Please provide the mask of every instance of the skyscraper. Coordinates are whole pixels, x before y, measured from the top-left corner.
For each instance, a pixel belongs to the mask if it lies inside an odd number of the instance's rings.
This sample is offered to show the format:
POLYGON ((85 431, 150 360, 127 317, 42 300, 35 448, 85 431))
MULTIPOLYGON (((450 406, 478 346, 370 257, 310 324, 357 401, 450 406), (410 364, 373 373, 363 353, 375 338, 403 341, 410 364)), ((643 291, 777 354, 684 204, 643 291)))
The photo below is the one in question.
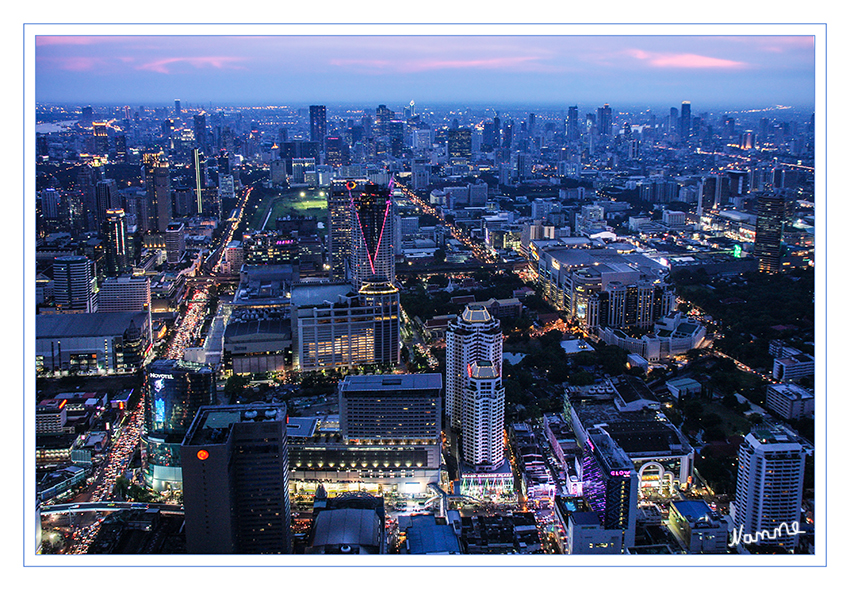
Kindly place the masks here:
POLYGON ((208 150, 207 131, 205 113, 203 112, 193 116, 193 128, 196 147, 202 152, 207 154, 208 150))
POLYGON ((599 426, 588 429, 584 447, 581 468, 581 476, 584 483, 583 494, 588 504, 598 515, 604 529, 620 531, 618 538, 619 552, 623 552, 634 545, 637 519, 638 475, 630 458, 605 430, 599 426))
POLYGON ((780 251, 783 234, 783 226, 785 210, 785 200, 781 195, 774 193, 764 193, 757 198, 757 214, 754 253, 758 260, 760 272, 774 273, 781 271, 780 251))
POLYGON ((157 491, 163 491, 171 487, 179 489, 182 485, 182 471, 180 457, 180 445, 200 406, 215 404, 216 382, 215 373, 209 366, 170 359, 160 359, 152 362, 146 367, 143 389, 144 394, 145 416, 141 439, 142 472, 147 485, 157 491))
POLYGON ((325 137, 327 133, 327 126, 326 107, 323 105, 311 105, 309 108, 310 124, 310 137, 311 141, 320 143, 320 151, 324 152, 325 148, 325 137))
POLYGON ((96 299, 93 290, 92 262, 86 256, 65 256, 55 258, 53 268, 54 290, 54 298, 57 310, 63 312, 92 313, 97 311, 96 299))
POLYGON ((788 533, 799 525, 802 496, 805 461, 806 457, 801 445, 778 430, 758 429, 749 433, 739 448, 737 483, 734 508, 732 512, 737 538, 764 532, 776 538, 761 538, 758 544, 793 549, 796 545, 797 536, 788 533))
POLYGON ((249 406, 216 406, 200 408, 181 445, 181 460, 183 468, 185 524, 188 553, 195 554, 285 554, 291 551, 291 514, 289 496, 289 465, 287 433, 287 413, 285 404, 253 404, 249 406))
POLYGON ((681 111, 679 119, 679 135, 681 139, 686 140, 690 136, 691 126, 691 103, 688 101, 684 101, 681 106, 681 111))
POLYGON ((123 209, 106 209, 103 225, 105 264, 104 273, 109 276, 116 276, 129 272, 130 262, 125 214, 123 209))
POLYGON ((477 469, 490 470, 497 469, 503 464, 505 447, 504 436, 505 393, 501 377, 501 367, 488 360, 476 360, 468 365, 466 383, 462 395, 462 425, 461 430, 462 452, 463 460, 477 469))
POLYGON ((597 110, 599 130, 600 135, 609 136, 613 135, 613 123, 612 110, 607 102, 603 106, 598 108, 597 110))
POLYGON ((144 179, 148 203, 148 230, 154 233, 164 233, 171 218, 171 207, 170 180, 168 164, 161 153, 147 153, 143 155, 144 179))
POLYGON ((497 374, 501 376, 502 364, 502 334, 499 320, 492 317, 486 307, 481 304, 468 304, 460 316, 450 322, 446 334, 446 413, 448 422, 455 430, 463 427, 463 399, 470 377, 470 368, 473 363, 487 361, 491 364, 497 374))
POLYGON ((580 136, 578 114, 578 106, 570 106, 568 109, 566 132, 568 142, 569 141, 574 141, 578 140, 580 136))
POLYGON ((355 289, 359 290, 367 280, 372 281, 379 280, 387 282, 391 285, 395 283, 395 251, 393 243, 394 232, 393 227, 395 218, 391 188, 368 182, 350 180, 345 185, 349 195, 351 234, 351 279, 355 289))

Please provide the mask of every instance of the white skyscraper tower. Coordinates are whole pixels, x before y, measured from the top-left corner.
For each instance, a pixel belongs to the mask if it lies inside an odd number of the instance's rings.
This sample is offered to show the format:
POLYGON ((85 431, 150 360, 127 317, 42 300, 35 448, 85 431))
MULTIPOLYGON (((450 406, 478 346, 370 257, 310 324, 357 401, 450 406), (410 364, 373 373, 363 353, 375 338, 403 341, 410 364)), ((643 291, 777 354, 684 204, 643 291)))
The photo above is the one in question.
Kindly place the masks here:
POLYGON ((499 321, 491 316, 487 308, 480 304, 468 304, 461 316, 450 322, 446 335, 446 412, 449 424, 455 429, 464 428, 463 419, 463 396, 470 379, 470 368, 473 363, 490 362, 500 379, 502 368, 502 334, 499 321))
POLYGON ((798 537, 788 532, 799 526, 805 462, 805 454, 800 444, 792 440, 784 433, 766 429, 752 431, 740 446, 738 456, 739 464, 734 509, 732 513, 736 532, 732 537, 739 539, 745 534, 754 537, 759 533, 765 533, 769 536, 760 535, 758 545, 780 546, 793 551, 798 537))
POLYGON ((469 365, 467 382, 463 392, 462 407, 462 452, 464 460, 479 470, 499 469, 504 460, 504 432, 505 392, 501 377, 501 368, 488 361, 474 361, 469 365))

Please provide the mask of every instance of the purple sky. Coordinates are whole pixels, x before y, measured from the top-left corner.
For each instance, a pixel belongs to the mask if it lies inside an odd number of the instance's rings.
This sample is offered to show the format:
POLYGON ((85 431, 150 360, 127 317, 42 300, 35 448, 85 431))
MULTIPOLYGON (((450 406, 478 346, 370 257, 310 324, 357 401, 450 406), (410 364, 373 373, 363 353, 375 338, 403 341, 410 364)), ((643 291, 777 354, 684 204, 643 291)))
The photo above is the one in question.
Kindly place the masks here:
POLYGON ((361 103, 407 104, 412 98, 420 105, 443 103, 512 103, 560 105, 609 102, 613 105, 674 105, 689 99, 697 110, 712 107, 759 107, 780 104, 813 109, 815 81, 814 37, 801 36, 365 36, 37 36, 36 41, 36 98, 37 102, 146 104, 171 103, 177 97, 185 104, 274 104, 283 105, 361 103))

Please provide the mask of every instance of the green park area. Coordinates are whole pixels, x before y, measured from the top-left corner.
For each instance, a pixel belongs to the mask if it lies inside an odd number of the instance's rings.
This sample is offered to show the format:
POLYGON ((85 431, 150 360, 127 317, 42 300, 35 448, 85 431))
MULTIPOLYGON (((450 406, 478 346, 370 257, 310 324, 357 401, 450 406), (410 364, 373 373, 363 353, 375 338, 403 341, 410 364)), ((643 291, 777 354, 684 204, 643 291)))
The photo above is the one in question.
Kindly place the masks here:
MULTIPOLYGON (((326 192, 321 189, 305 189, 278 191, 269 191, 261 195, 261 200, 252 217, 250 225, 251 230, 274 229, 275 225, 275 219, 289 215, 316 216, 320 222, 324 223, 327 209, 326 192)), ((321 229, 319 233, 324 233, 321 229)))

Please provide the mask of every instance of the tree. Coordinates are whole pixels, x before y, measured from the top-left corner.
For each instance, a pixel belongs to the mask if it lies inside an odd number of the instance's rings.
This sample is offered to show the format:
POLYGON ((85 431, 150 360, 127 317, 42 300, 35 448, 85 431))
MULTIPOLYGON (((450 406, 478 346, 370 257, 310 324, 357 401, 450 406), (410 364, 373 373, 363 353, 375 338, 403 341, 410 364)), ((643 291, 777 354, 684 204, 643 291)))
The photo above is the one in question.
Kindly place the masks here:
POLYGON ((223 391, 230 403, 235 403, 236 398, 242 395, 244 388, 248 385, 249 381, 248 378, 238 374, 233 374, 226 381, 223 391))
POLYGON ((445 263, 446 258, 446 251, 442 248, 438 248, 434 253, 434 261, 439 264, 445 263))

